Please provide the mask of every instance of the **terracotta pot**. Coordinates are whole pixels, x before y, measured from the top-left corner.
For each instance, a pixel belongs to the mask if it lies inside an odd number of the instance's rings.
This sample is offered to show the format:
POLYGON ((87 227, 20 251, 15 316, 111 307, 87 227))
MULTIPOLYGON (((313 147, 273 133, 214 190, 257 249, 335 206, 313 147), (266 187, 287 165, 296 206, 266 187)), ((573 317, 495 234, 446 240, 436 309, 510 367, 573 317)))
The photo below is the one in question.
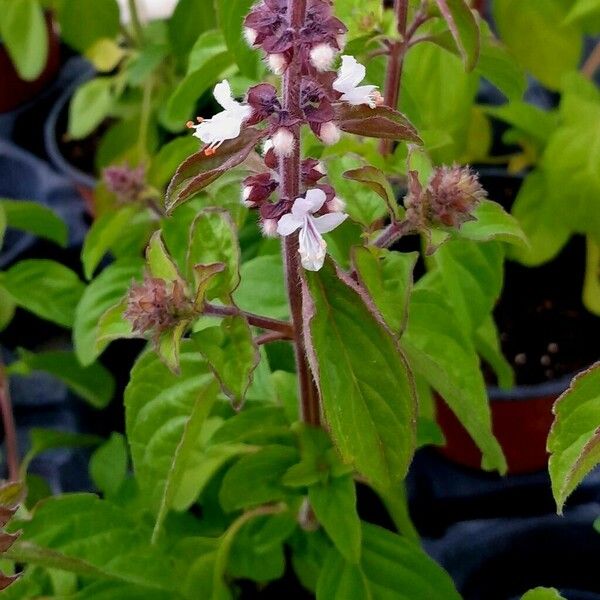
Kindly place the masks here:
MULTIPOLYGON (((489 387, 489 393, 493 432, 500 444, 506 457, 510 474, 529 473, 545 469, 547 465, 546 441, 553 421, 552 407, 557 398, 568 388, 571 377, 538 385, 520 386, 508 391, 489 387)), ((440 450, 447 458, 462 465, 475 469, 481 469, 481 453, 465 429, 442 399, 437 397, 438 422, 445 435, 446 443, 440 450)))
POLYGON ((49 40, 48 49, 48 57, 46 67, 37 79, 33 81, 25 81, 20 78, 4 46, 0 45, 0 80, 2 84, 2 90, 0 94, 0 113, 11 111, 31 100, 42 91, 47 84, 55 78, 60 65, 60 51, 59 38, 54 28, 52 17, 47 13, 46 20, 49 40))

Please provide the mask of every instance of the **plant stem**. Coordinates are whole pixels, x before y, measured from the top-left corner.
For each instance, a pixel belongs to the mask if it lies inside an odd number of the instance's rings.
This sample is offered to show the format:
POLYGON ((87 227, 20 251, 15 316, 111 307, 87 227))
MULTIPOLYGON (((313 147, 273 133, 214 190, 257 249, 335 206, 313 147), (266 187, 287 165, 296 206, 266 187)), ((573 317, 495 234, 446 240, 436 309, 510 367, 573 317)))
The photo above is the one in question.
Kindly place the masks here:
POLYGON ((583 65, 581 70, 584 75, 589 79, 593 79, 597 71, 600 67, 600 42, 598 42, 594 48, 592 52, 583 65))
POLYGON ((407 221, 402 221, 398 222, 394 222, 389 225, 375 241, 373 245, 380 248, 388 248, 391 246, 406 234, 413 232, 413 226, 407 221))
POLYGON ((137 7, 136 0, 128 0, 128 4, 130 15, 130 17, 134 33, 135 40, 137 43, 138 47, 141 47, 143 43, 144 37, 143 29, 140 21, 139 14, 137 7))
POLYGON ((265 345, 274 342, 285 340, 290 340, 294 338, 279 332, 275 332, 271 331, 273 332, 268 332, 256 337, 254 341, 257 345, 265 345))
MULTIPOLYGON (((294 331, 294 340, 296 363, 299 381, 300 403, 300 415, 303 421, 316 426, 320 424, 320 409, 318 392, 308 364, 303 327, 302 292, 302 279, 303 275, 298 252, 299 247, 298 234, 296 233, 283 238, 283 251, 286 280, 292 323, 294 331)), ((282 196, 292 201, 299 196, 300 188, 301 159, 300 148, 300 128, 298 124, 291 129, 294 139, 294 150, 291 156, 280 159, 280 175, 282 196)), ((301 87, 301 66, 299 53, 295 52, 284 76, 283 87, 283 95, 284 107, 290 115, 302 118, 300 103, 301 87)), ((287 6, 292 28, 297 35, 304 23, 306 12, 307 0, 288 0, 287 6)))
POLYGON ((10 396, 8 379, 4 365, 0 357, 0 407, 5 435, 5 446, 9 481, 19 481, 19 459, 16 429, 10 396))
POLYGON ((148 158, 148 137, 151 117, 152 115, 152 100, 153 80, 151 76, 144 82, 140 119, 140 126, 138 140, 138 149, 140 161, 142 162, 148 158))
MULTIPOLYGON (((386 70, 384 93, 384 104, 396 110, 399 104, 404 62, 407 50, 411 47, 411 41, 416 32, 430 17, 427 12, 425 4, 423 2, 409 26, 408 21, 408 12, 409 0, 395 0, 394 6, 397 22, 397 29, 400 36, 400 40, 390 41, 388 50, 389 58, 386 70)), ((391 140, 382 140, 380 144, 380 150, 382 154, 387 155, 391 154, 393 146, 391 140)))
POLYGON ((241 310, 234 306, 220 306, 206 303, 202 314, 210 316, 226 317, 229 316, 241 316, 247 319, 251 325, 267 330, 279 333, 289 339, 294 339, 294 330, 291 324, 287 322, 259 315, 241 310))

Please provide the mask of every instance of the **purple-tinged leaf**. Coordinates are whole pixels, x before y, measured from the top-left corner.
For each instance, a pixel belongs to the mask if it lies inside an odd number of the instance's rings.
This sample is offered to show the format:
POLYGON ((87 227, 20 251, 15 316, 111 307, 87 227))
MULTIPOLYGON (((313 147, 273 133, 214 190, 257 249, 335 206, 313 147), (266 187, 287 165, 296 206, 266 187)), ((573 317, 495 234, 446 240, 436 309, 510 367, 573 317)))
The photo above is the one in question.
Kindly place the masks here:
POLYGON ((401 219, 400 208, 397 202, 393 191, 384 173, 375 167, 371 166, 364 166, 364 167, 345 172, 343 176, 347 179, 353 180, 366 185, 374 191, 386 202, 390 215, 395 220, 401 219))
POLYGON ((555 419, 548 439, 547 448, 550 453, 549 468, 553 494, 560 514, 567 498, 588 473, 600 462, 600 361, 574 378, 570 387, 557 400, 553 409, 555 419))
POLYGON ((423 143, 415 128, 403 114, 387 106, 378 106, 373 109, 365 105, 353 106, 346 104, 338 104, 336 108, 336 119, 340 128, 347 133, 368 137, 398 141, 406 141, 419 144, 423 143))
POLYGON ((253 128, 245 128, 237 138, 225 141, 214 153, 208 153, 204 150, 192 155, 179 166, 168 188, 165 201, 165 207, 168 213, 172 212, 175 208, 188 200, 194 195, 212 183, 229 170, 240 164, 248 157, 255 146, 266 136, 266 132, 253 128))
POLYGON ((479 58, 480 46, 480 29, 477 17, 464 0, 436 0, 440 11, 443 17, 447 23, 467 70, 470 71, 474 69, 479 58))

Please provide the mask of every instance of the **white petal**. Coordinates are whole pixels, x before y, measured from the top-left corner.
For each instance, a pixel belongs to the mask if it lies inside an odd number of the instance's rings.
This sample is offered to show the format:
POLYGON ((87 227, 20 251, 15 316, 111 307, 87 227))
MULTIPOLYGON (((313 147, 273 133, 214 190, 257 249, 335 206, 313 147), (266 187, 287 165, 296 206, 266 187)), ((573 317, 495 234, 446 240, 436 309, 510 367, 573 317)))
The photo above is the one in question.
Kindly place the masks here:
POLYGON ((341 99, 346 102, 352 105, 360 105, 364 104, 368 105, 372 108, 375 108, 376 104, 373 94, 378 86, 369 85, 357 87, 343 94, 341 99))
POLYGON ((359 85, 359 83, 366 77, 366 68, 356 61, 354 57, 346 55, 342 56, 342 65, 338 72, 338 77, 333 84, 333 88, 337 91, 344 93, 359 85))
POLYGON ((319 217, 313 218, 313 222, 316 230, 321 234, 330 232, 344 222, 348 216, 347 214, 339 212, 329 213, 319 217))
POLYGON ((283 236, 287 236, 294 232, 302 226, 304 221, 303 218, 299 218, 292 214, 286 214, 281 217, 278 222, 277 227, 277 232, 283 236))
POLYGON ((316 212, 322 207, 326 200, 326 195, 321 189, 316 188, 306 191, 305 198, 297 198, 292 208, 292 212, 295 216, 302 217, 308 214, 316 212))
POLYGON ((323 265, 326 254, 327 244, 313 225, 313 221, 311 217, 306 217, 304 225, 300 231, 299 242, 299 252, 301 256, 301 262, 304 268, 311 271, 318 271, 323 265))
POLYGON ((229 82, 226 80, 224 80, 215 86, 213 94, 218 103, 225 109, 228 110, 232 108, 234 104, 238 104, 233 98, 231 88, 229 82))
POLYGON ((205 143, 215 145, 220 144, 224 141, 238 137, 241 131, 242 121, 239 117, 234 116, 228 111, 222 111, 209 120, 204 121, 195 127, 196 131, 194 135, 199 138, 205 143))

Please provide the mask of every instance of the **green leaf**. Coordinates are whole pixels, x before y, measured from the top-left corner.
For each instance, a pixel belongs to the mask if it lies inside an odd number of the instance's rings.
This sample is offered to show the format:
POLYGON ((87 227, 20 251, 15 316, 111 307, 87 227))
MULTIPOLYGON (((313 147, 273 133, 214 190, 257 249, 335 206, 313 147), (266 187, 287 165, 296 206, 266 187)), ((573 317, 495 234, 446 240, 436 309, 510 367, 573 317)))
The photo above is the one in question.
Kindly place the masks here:
POLYGON ((95 270, 106 253, 111 250, 114 244, 124 236, 131 225, 131 221, 138 208, 133 206, 127 206, 106 213, 95 220, 87 234, 84 243, 81 256, 85 276, 88 280, 92 277, 95 270))
POLYGON ((242 264, 240 271, 241 281, 233 296, 236 304, 243 310, 250 312, 256 312, 275 319, 287 319, 289 315, 289 306, 285 286, 282 260, 281 255, 271 255, 259 256, 242 264))
POLYGON ((293 447, 278 445, 264 446, 256 452, 242 457, 228 470, 223 480, 219 495, 221 505, 225 511, 230 512, 240 509, 285 499, 291 494, 290 490, 283 485, 281 480, 286 471, 298 461, 298 451, 293 447))
POLYGON ((162 279, 167 282, 182 281, 182 277, 179 273, 177 266, 169 254, 163 242, 161 232, 157 230, 152 236, 146 249, 146 260, 151 276, 157 278, 162 279))
POLYGON ((396 199, 396 197, 387 178, 382 171, 372 166, 365 166, 361 168, 345 172, 343 176, 348 179, 365 184, 382 198, 386 204, 389 212, 392 219, 397 220, 401 218, 401 209, 396 199))
MULTIPOLYGON (((98 354, 102 353, 105 347, 113 341, 120 339, 129 339, 139 337, 139 335, 133 332, 131 321, 125 318, 124 314, 127 310, 128 304, 127 298, 123 298, 118 304, 114 305, 105 312, 100 318, 97 324, 94 352, 98 354)), ((168 341, 162 339, 165 343, 165 347, 162 354, 159 353, 160 357, 171 370, 175 373, 177 372, 177 365, 169 364, 168 357, 164 355, 170 350, 176 353, 176 349, 169 345, 168 341)))
POLYGON ((177 376, 168 370, 154 353, 145 352, 133 367, 130 381, 125 392, 126 426, 136 478, 148 505, 157 515, 154 532, 154 539, 159 535, 163 521, 172 504, 194 450, 199 446, 199 433, 216 397, 217 387, 211 372, 197 353, 193 351, 191 342, 184 342, 181 347, 180 365, 181 373, 177 376))
POLYGON ((363 539, 362 554, 360 566, 350 565, 334 549, 329 553, 317 584, 317 600, 387 600, 392 598, 402 600, 426 599, 431 600, 461 600, 448 574, 438 565, 414 542, 376 526, 362 523, 363 539))
POLYGON ((583 479, 600 461, 600 363, 596 363, 594 366, 580 374, 572 381, 570 388, 559 397, 554 406, 555 419, 548 439, 547 448, 550 453, 549 468, 553 494, 556 501, 559 514, 561 514, 566 500, 583 479))
POLYGON ((49 47, 48 30, 42 8, 37 0, 11 0, 3 2, 0 6, 2 10, 2 18, 0 22, 0 35, 3 45, 6 49, 21 78, 27 81, 32 81, 38 78, 46 66, 49 47))
POLYGON ((0 332, 9 325, 14 315, 16 308, 14 301, 8 292, 0 284, 0 332))
POLYGON ((18 525, 23 531, 23 537, 10 549, 10 558, 19 562, 72 572, 86 578, 131 583, 143 589, 160 590, 166 593, 177 587, 169 560, 159 549, 148 544, 149 530, 126 511, 91 494, 70 494, 43 500, 36 506, 31 520, 20 521, 18 525))
POLYGON ((562 213, 556 213, 552 204, 548 199, 546 179, 543 173, 539 171, 533 171, 526 178, 518 194, 512 209, 512 214, 519 222, 529 242, 528 247, 512 247, 508 250, 509 256, 527 266, 536 266, 544 263, 555 257, 565 245, 571 234, 569 228, 565 226, 562 213))
POLYGON ((483 468, 496 469, 502 473, 506 471, 506 463, 501 449, 492 432, 491 418, 486 389, 476 352, 463 324, 458 321, 444 297, 432 289, 417 288, 413 293, 409 309, 409 320, 408 327, 402 339, 402 347, 406 350, 411 365, 445 400, 464 426, 483 453, 483 468))
POLYGON ((565 24, 569 4, 561 0, 530 0, 526 3, 516 0, 495 0, 493 4, 493 16, 502 40, 509 48, 521 64, 546 86, 552 89, 560 89, 562 74, 577 69, 582 49, 582 35, 575 26, 565 24))
POLYGON ((245 40, 242 29, 243 20, 250 10, 255 0, 233 0, 226 2, 221 2, 216 0, 215 3, 219 27, 222 31, 227 45, 231 53, 234 57, 242 74, 253 79, 257 76, 258 66, 258 53, 253 49, 249 48, 245 40))
POLYGON ((384 217, 387 211, 387 203, 370 187, 360 187, 346 178, 344 174, 350 169, 357 170, 364 168, 364 161, 357 156, 345 154, 328 161, 327 165, 328 177, 338 194, 347 201, 346 211, 351 219, 368 228, 375 222, 384 217))
POLYGON ((49 450, 64 448, 86 448, 98 446, 102 442, 102 438, 92 435, 47 429, 37 428, 32 428, 29 432, 29 437, 31 445, 21 464, 21 473, 26 473, 32 460, 39 455, 49 450))
POLYGON ((360 559, 361 539, 361 527, 356 508, 356 493, 354 481, 350 474, 343 477, 330 478, 327 482, 315 484, 309 487, 308 494, 310 504, 318 520, 334 543, 341 555, 350 563, 358 563, 360 559))
POLYGON ((309 323, 311 368, 320 388, 324 414, 334 440, 345 462, 353 463, 361 474, 384 488, 404 478, 415 447, 416 411, 414 385, 407 363, 392 334, 366 302, 359 290, 328 260, 321 271, 307 274, 308 285, 312 299, 305 316, 309 323))
MULTIPOLYGON (((25 231, 54 242, 62 247, 66 246, 68 238, 68 228, 62 219, 57 216, 55 212, 45 206, 32 201, 0 199, 0 205, 4 210, 6 218, 6 222, 9 227, 25 231)), ((2 237, 0 233, 0 246, 2 237)))
POLYGON ((65 327, 71 327, 74 322, 76 306, 84 291, 84 286, 75 273, 61 264, 50 260, 34 259, 22 260, 4 273, 1 279, 2 286, 7 290, 17 305, 35 314, 40 317, 65 327))
POLYGON ((187 59, 190 51, 194 45, 200 33, 213 28, 216 26, 216 12, 214 6, 204 0, 179 0, 172 16, 168 23, 169 40, 173 51, 175 55, 183 59, 187 59), (189 17, 194 14, 194 18, 189 17))
POLYGON ((20 355, 20 363, 30 370, 35 371, 46 371, 63 382, 76 394, 85 400, 92 406, 97 409, 105 408, 113 397, 115 389, 115 383, 113 377, 109 371, 99 363, 94 363, 88 366, 81 366, 75 354, 70 351, 49 351, 36 354, 21 350, 20 355))
POLYGON ((566 600, 557 590, 553 588, 548 588, 538 587, 529 591, 522 596, 521 600, 566 600))
POLYGON ((177 138, 162 146, 156 155, 152 159, 147 176, 148 183, 159 189, 163 189, 171 179, 176 171, 179 164, 198 149, 198 139, 192 136, 186 136, 177 138))
POLYGON ((524 248, 528 248, 528 240, 519 223, 516 219, 505 211, 500 204, 487 200, 483 200, 476 208, 472 214, 477 220, 467 222, 462 225, 459 231, 459 235, 464 238, 477 241, 489 241, 493 240, 506 242, 524 248))
MULTIPOLYGON (((175 131, 182 129, 187 120, 191 118, 199 98, 204 94, 220 79, 232 70, 233 58, 229 52, 222 52, 207 60, 203 66, 187 74, 179 83, 167 101, 166 109, 164 117, 169 127, 175 131)), ((195 142, 200 145, 199 140, 195 142)))
POLYGON ((100 318, 111 308, 123 298, 133 280, 141 280, 144 262, 140 259, 134 258, 125 258, 117 261, 106 268, 87 286, 76 309, 73 330, 73 338, 75 350, 78 359, 84 366, 92 364, 108 344, 108 341, 97 344, 100 318))
POLYGON ((570 24, 575 23, 583 28, 588 33, 592 35, 596 34, 600 28, 600 2, 597 0, 576 0, 573 4, 571 9, 566 18, 565 23, 570 24))
POLYGON ((58 17, 61 29, 61 37, 69 45, 82 54, 98 40, 104 38, 114 39, 120 31, 120 9, 116 0, 103 0, 99 3, 95 0, 63 0, 59 5, 58 17))
POLYGON ((432 261, 438 269, 431 276, 441 276, 443 283, 443 292, 462 325, 472 332, 476 331, 491 313, 500 296, 503 283, 503 267, 504 255, 501 245, 497 243, 480 244, 470 241, 454 240, 445 244, 434 253, 432 261))
POLYGON ((466 69, 469 71, 473 70, 478 60, 480 48, 480 33, 478 21, 475 15, 471 10, 468 4, 463 0, 436 0, 443 17, 446 21, 462 58, 466 69))
POLYGON ((569 227, 572 231, 600 236, 600 211, 591 208, 591 202, 600 195, 600 171, 596 168, 600 161, 600 145, 597 140, 600 135, 600 103, 595 97, 593 100, 573 94, 565 94, 561 107, 564 123, 555 131, 545 150, 541 163, 546 179, 548 196, 546 201, 560 218, 564 226, 569 227), (568 205, 568 210, 563 209, 568 205))
POLYGON ((482 38, 479 59, 474 71, 489 81, 496 87, 510 100, 521 100, 527 88, 527 80, 524 70, 515 60, 503 44, 498 41, 490 31, 487 22, 479 21, 482 32, 482 38))
POLYGON ((128 465, 128 454, 126 441, 123 435, 114 432, 109 439, 95 451, 90 460, 89 467, 90 476, 98 489, 107 497, 111 497, 116 495, 126 478, 128 465))
POLYGON ((557 116, 555 112, 551 112, 545 111, 538 107, 528 103, 519 101, 514 101, 504 105, 491 107, 485 107, 486 114, 505 122, 534 140, 540 144, 545 144, 548 140, 556 128, 558 124, 557 116))
POLYGON ((196 194, 216 180, 229 170, 242 163, 250 154, 261 139, 265 136, 265 132, 251 127, 246 127, 237 138, 225 141, 219 148, 216 153, 207 155, 204 151, 197 152, 184 161, 177 170, 167 190, 165 201, 165 208, 169 214, 178 206, 190 199, 196 194))
POLYGON ((201 283, 202 275, 194 268, 198 265, 206 266, 221 263, 226 266, 223 271, 214 275, 205 291, 205 296, 208 301, 217 298, 226 301, 239 284, 240 280, 239 270, 240 252, 235 228, 228 213, 217 209, 204 209, 196 218, 191 226, 187 258, 187 270, 188 276, 195 275, 197 284, 201 283))
POLYGON ((213 371, 221 386, 223 392, 232 400, 234 407, 239 408, 243 403, 248 389, 252 381, 253 373, 257 366, 260 359, 258 348, 253 340, 252 331, 245 318, 241 316, 224 317, 219 325, 201 330, 193 335, 194 343, 213 371))
POLYGON ((418 253, 402 253, 386 250, 375 250, 362 247, 356 247, 353 253, 353 262, 358 273, 360 282, 364 285, 384 319, 386 323, 395 334, 400 335, 404 330, 408 317, 408 303, 413 284, 413 270, 418 257, 418 253))
POLYGON ((81 139, 86 137, 94 131, 108 115, 113 106, 112 79, 107 77, 93 79, 81 85, 76 91, 70 104, 69 115, 68 134, 75 139, 81 139))
POLYGON ((590 237, 587 237, 587 251, 586 270, 583 294, 583 300, 586 307, 590 312, 600 315, 600 244, 590 237))
POLYGON ((497 377, 499 386, 505 389, 511 389, 515 384, 515 378, 514 371, 511 365, 504 356, 501 349, 498 330, 492 316, 489 316, 479 327, 475 333, 475 343, 477 350, 482 357, 493 369, 497 377))

